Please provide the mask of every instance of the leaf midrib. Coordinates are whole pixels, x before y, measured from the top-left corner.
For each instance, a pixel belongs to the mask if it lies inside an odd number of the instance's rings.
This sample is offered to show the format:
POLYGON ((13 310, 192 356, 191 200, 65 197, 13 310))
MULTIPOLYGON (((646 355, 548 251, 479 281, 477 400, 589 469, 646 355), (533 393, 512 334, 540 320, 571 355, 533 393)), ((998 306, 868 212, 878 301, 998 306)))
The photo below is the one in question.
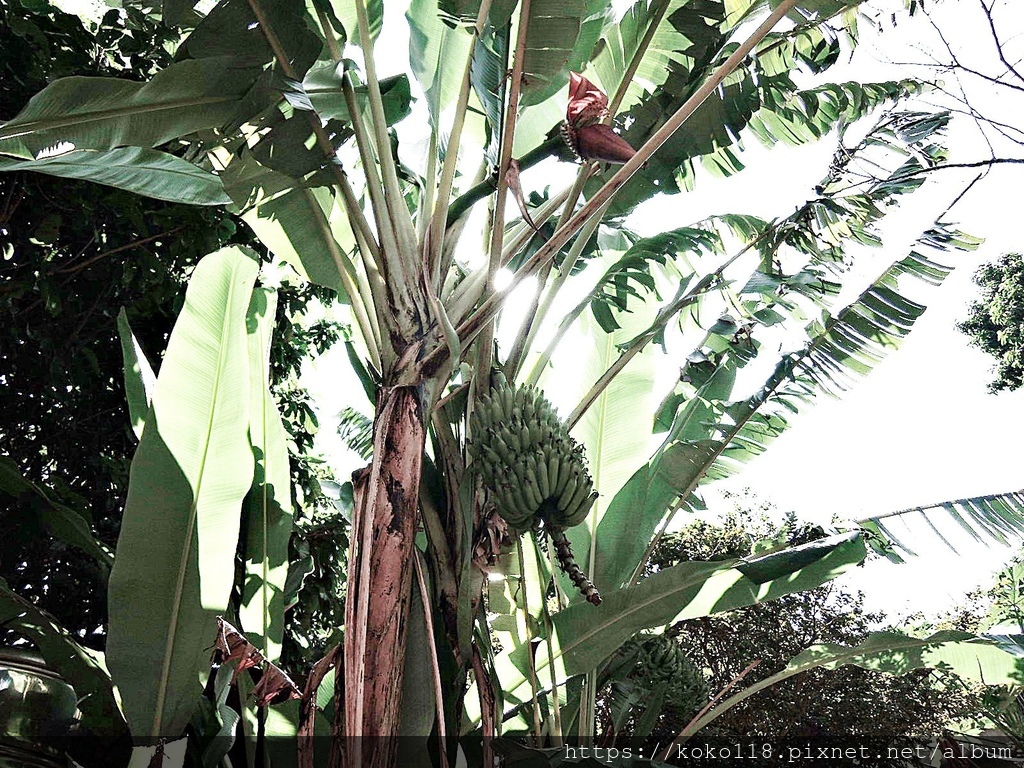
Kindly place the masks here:
POLYGON ((174 597, 172 604, 172 613, 158 688, 153 727, 151 734, 152 739, 159 739, 169 681, 169 674, 182 598, 186 565, 191 549, 192 536, 197 520, 198 505, 201 494, 214 420, 216 415, 228 338, 230 334, 230 317, 236 291, 235 276, 236 268, 232 268, 229 278, 228 293, 222 318, 221 340, 214 382, 213 395, 207 419, 206 439, 204 443, 192 505, 190 507, 185 542, 180 560, 174 597))
POLYGON ((39 119, 23 121, 10 121, 0 128, 0 140, 5 140, 53 129, 100 121, 119 117, 164 112, 192 107, 233 102, 238 98, 234 96, 210 96, 206 97, 183 99, 152 104, 135 105, 75 113, 58 118, 39 119), (15 122, 14 131, 8 127, 15 122))

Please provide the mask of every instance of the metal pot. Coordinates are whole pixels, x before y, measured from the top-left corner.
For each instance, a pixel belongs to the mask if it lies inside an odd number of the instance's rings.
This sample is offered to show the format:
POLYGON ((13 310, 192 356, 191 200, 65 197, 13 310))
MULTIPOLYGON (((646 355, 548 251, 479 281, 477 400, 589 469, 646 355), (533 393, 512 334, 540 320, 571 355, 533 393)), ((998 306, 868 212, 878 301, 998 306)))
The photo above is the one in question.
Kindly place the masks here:
POLYGON ((48 768, 68 765, 64 750, 73 725, 77 721, 76 693, 70 685, 47 667, 39 655, 22 649, 0 648, 0 768, 48 768))

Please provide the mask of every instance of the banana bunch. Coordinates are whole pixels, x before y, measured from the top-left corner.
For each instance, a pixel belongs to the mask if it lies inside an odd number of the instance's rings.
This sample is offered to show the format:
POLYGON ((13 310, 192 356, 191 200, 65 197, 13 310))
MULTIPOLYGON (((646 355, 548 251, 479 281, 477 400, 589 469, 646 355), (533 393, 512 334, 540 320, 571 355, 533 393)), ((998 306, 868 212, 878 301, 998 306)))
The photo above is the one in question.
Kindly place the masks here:
POLYGON ((695 711, 708 697, 707 683, 702 673, 694 665, 676 640, 663 634, 657 635, 640 634, 633 637, 622 649, 623 654, 637 653, 636 664, 629 676, 647 690, 652 690, 665 684, 665 699, 678 708, 695 711))
POLYGON ((521 387, 514 390, 503 380, 478 402, 471 420, 472 439, 469 448, 478 468, 478 473, 488 490, 499 514, 514 529, 522 533, 540 522, 553 529, 565 529, 583 522, 597 497, 585 460, 582 447, 573 440, 552 406, 536 387, 521 387))

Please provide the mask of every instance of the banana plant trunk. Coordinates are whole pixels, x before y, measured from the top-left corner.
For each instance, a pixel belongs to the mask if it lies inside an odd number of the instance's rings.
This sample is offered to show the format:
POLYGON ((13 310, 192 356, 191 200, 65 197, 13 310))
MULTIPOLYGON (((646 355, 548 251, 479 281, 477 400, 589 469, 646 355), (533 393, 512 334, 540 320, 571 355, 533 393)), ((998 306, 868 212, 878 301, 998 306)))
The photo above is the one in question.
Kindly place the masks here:
POLYGON ((346 603, 345 662, 345 764, 346 768, 388 768, 396 764, 412 571, 412 554, 418 514, 418 498, 425 438, 424 410, 418 386, 382 387, 374 427, 374 459, 357 479, 348 590, 346 603))

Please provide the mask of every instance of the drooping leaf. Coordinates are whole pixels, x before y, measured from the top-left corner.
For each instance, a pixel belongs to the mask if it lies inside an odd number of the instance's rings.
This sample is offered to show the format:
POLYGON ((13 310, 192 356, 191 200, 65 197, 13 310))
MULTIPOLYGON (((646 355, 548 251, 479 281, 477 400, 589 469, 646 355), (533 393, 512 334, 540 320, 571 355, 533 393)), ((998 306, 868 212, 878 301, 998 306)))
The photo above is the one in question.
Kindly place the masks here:
POLYGON ((607 333, 619 327, 619 314, 630 311, 630 299, 642 300, 651 293, 656 294, 655 268, 672 262, 681 261, 680 269, 685 271, 678 279, 679 288, 683 290, 693 277, 691 263, 708 254, 721 254, 723 250, 722 238, 711 227, 697 226, 680 228, 642 239, 633 244, 620 259, 609 267, 592 293, 591 308, 596 318, 607 333))
POLYGON ((229 56, 215 56, 204 60, 178 62, 156 73, 150 81, 143 83, 113 78, 91 77, 70 77, 57 80, 33 97, 20 113, 0 127, 0 154, 25 155, 13 151, 16 139, 34 156, 58 146, 82 150, 107 150, 128 146, 151 148, 202 129, 219 127, 233 117, 259 71, 250 64, 241 63, 229 56))
MULTIPOLYGON (((592 670, 638 631, 676 621, 709 615, 778 598, 793 592, 811 589, 836 577, 864 559, 867 550, 859 533, 854 532, 815 542, 814 559, 808 562, 798 547, 780 551, 761 559, 761 568, 773 570, 777 578, 761 583, 744 575, 742 561, 684 562, 653 575, 634 586, 606 593, 600 607, 578 602, 553 616, 556 677, 560 680, 592 670)), ((520 702, 529 688, 526 658, 527 646, 521 646, 510 654, 502 653, 502 685, 520 702)), ((550 663, 545 653, 537 652, 538 677, 550 680, 550 663)))
POLYGON ((209 646, 216 634, 217 616, 226 610, 234 577, 234 560, 242 501, 252 482, 253 462, 249 439, 249 372, 245 318, 258 268, 256 255, 234 246, 206 256, 194 270, 183 308, 171 334, 140 444, 133 460, 129 489, 110 586, 110 619, 106 659, 122 697, 125 714, 137 744, 144 745, 178 737, 189 720, 209 669, 209 646))
POLYGON ((250 393, 249 435, 255 460, 254 479, 244 506, 244 556, 245 572, 238 615, 241 628, 267 659, 274 662, 279 659, 284 630, 285 613, 284 592, 289 566, 288 549, 292 526, 291 494, 287 435, 274 398, 269 388, 271 339, 276 308, 276 293, 258 287, 253 293, 247 317, 249 347, 250 393))
POLYGON ((78 548, 90 555, 108 570, 113 564, 113 557, 109 549, 94 537, 89 522, 83 515, 68 507, 51 499, 49 494, 41 487, 23 477, 14 461, 7 456, 0 456, 0 492, 14 498, 14 505, 27 507, 47 532, 62 542, 78 548))
MULTIPOLYGON (((288 104, 282 104, 280 108, 264 114, 255 124, 255 130, 261 138, 249 148, 251 156, 264 166, 287 176, 304 186, 315 186, 331 184, 336 180, 327 170, 330 161, 318 142, 307 115, 288 104)), ((352 128, 338 119, 321 120, 323 132, 334 151, 353 136, 352 128)), ((296 96, 295 92, 290 92, 290 96, 296 96)))
POLYGON ((32 160, 9 160, 0 156, 0 171, 36 171, 60 177, 87 180, 158 199, 185 204, 202 205, 224 205, 231 202, 219 177, 171 154, 155 150, 136 147, 122 147, 117 149, 101 150, 85 149, 66 151, 32 160))
POLYGON ((302 693, 288 675, 280 668, 265 658, 256 646, 236 628, 221 617, 217 617, 214 647, 222 665, 231 662, 236 662, 231 679, 232 683, 239 679, 247 669, 259 669, 262 673, 252 693, 258 707, 264 707, 276 703, 302 698, 302 693))
MULTIPOLYGON (((286 99, 297 109, 313 109, 323 120, 336 119, 350 124, 351 118, 343 92, 341 66, 331 62, 319 61, 310 69, 300 86, 292 84, 292 89, 285 92, 286 99)), ((408 76, 403 74, 381 79, 379 84, 386 121, 390 127, 411 113, 412 98, 408 76)), ((367 86, 356 83, 353 88, 360 107, 367 110, 367 86)))
POLYGON ((915 638, 896 632, 878 632, 870 634, 860 645, 849 647, 833 644, 814 645, 797 655, 782 671, 757 682, 721 702, 717 707, 690 724, 684 732, 686 736, 707 725, 732 706, 774 684, 814 668, 834 669, 847 664, 900 676, 921 668, 943 669, 985 685, 1019 685, 1024 679, 1024 661, 1017 646, 1011 646, 994 638, 973 635, 964 632, 948 630, 936 633, 926 638, 915 638))
POLYGON ((310 281, 336 290, 341 300, 348 301, 341 276, 341 270, 354 270, 348 255, 355 246, 355 239, 339 201, 335 199, 333 190, 325 187, 309 188, 294 185, 291 180, 250 160, 246 163, 231 163, 225 175, 226 185, 236 204, 245 209, 242 217, 264 244, 278 257, 286 261, 310 281))
POLYGON ((841 123, 852 123, 864 117, 880 107, 908 97, 921 91, 920 83, 912 80, 892 81, 873 83, 830 83, 807 90, 797 90, 787 78, 779 78, 761 87, 762 108, 750 119, 750 130, 766 147, 781 142, 792 146, 816 141, 826 135, 841 123))
POLYGON ((873 528, 888 538, 890 544, 906 555, 915 556, 915 552, 906 541, 893 533, 892 522, 897 521, 913 528, 915 540, 924 530, 918 523, 924 523, 939 540, 953 552, 957 551, 954 543, 936 526, 936 522, 944 518, 953 520, 972 540, 979 542, 996 542, 1004 545, 1024 539, 1024 490, 1006 493, 943 501, 882 514, 861 520, 860 524, 873 528))
POLYGON ((131 330, 125 310, 123 307, 118 314, 117 323, 124 364, 124 376, 126 395, 132 426, 137 438, 141 438, 146 416, 148 412, 156 377, 145 354, 131 330))

